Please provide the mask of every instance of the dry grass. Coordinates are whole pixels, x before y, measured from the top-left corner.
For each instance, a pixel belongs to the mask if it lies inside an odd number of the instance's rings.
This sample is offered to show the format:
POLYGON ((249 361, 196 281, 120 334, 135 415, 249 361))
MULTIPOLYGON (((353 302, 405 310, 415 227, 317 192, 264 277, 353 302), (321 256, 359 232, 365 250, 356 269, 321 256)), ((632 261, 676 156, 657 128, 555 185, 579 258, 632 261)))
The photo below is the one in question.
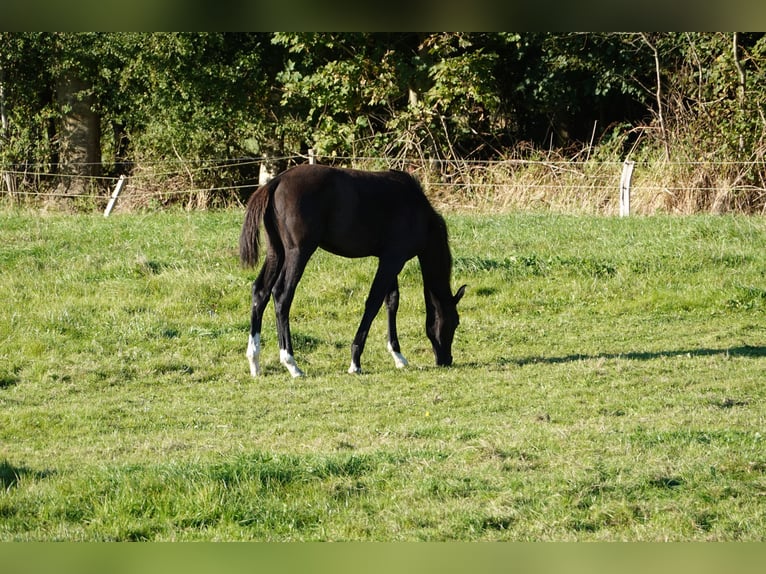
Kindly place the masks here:
MULTIPOLYGON (((435 182, 428 186, 432 196, 443 206, 458 210, 474 210, 482 212, 544 211, 591 215, 615 215, 619 213, 619 188, 622 165, 618 162, 582 163, 541 162, 528 164, 499 163, 488 168, 475 167, 462 173, 462 182, 458 184, 435 182)), ((639 215, 671 214, 728 213, 758 214, 766 211, 766 189, 744 183, 744 174, 729 170, 721 170, 709 165, 679 163, 657 167, 645 164, 636 164, 631 184, 631 213, 639 215)))
MULTIPOLYGON (((585 215, 617 215, 620 209, 619 200, 623 160, 604 154, 591 156, 582 152, 569 157, 556 153, 540 154, 525 158, 518 154, 502 161, 480 162, 462 161, 416 162, 392 161, 387 166, 412 172, 420 179, 432 200, 446 211, 488 213, 533 212, 552 212, 585 215)), ((766 184, 759 179, 766 167, 763 162, 741 162, 699 161, 693 158, 669 161, 656 157, 636 158, 631 185, 631 213, 639 215, 669 214, 730 213, 760 214, 766 210, 766 184)), ((366 169, 380 169, 380 162, 367 160, 353 163, 355 167, 366 169)))
MULTIPOLYGON (((558 152, 540 153, 522 149, 496 161, 442 160, 438 161, 370 158, 319 158, 319 162, 363 169, 400 169, 414 174, 422 183, 431 199, 444 211, 479 213, 546 212, 586 215, 617 215, 619 211, 619 191, 623 162, 621 154, 596 149, 592 154, 582 151, 568 155, 558 152)), ((744 162, 701 160, 692 154, 679 155, 679 160, 667 161, 661 156, 637 152, 631 185, 631 213, 638 215, 670 214, 729 213, 761 214, 766 212, 766 166, 762 154, 744 162)), ((240 206, 248 194, 245 165, 251 164, 196 166, 176 163, 166 168, 146 164, 136 165, 114 211, 129 212, 153 210, 179 205, 188 210, 240 206)), ((91 197, 56 197, 40 189, 30 189, 16 196, 15 202, 34 207, 42 204, 49 209, 84 211, 105 208, 111 188, 91 197)), ((302 163, 304 159, 296 156, 293 163, 302 163)))

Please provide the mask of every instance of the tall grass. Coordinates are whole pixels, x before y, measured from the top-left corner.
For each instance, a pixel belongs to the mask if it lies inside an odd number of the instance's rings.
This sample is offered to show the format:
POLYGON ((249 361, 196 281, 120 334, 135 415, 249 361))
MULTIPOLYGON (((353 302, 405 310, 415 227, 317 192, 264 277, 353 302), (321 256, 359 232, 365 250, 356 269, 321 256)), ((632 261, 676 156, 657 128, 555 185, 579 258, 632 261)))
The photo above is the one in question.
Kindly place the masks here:
POLYGON ((451 368, 437 368, 425 334, 422 289, 416 262, 408 263, 401 276, 400 340, 411 367, 397 371, 385 349, 385 321, 374 322, 360 376, 346 375, 350 344, 374 270, 374 261, 350 261, 317 252, 298 289, 292 315, 297 360, 309 376, 293 381, 279 363, 271 307, 264 323, 264 378, 251 379, 244 356, 252 272, 241 271, 235 258, 241 211, 84 215, 44 214, 7 210, 0 213, 0 459, 0 539, 19 540, 763 540, 765 531, 766 453, 764 449, 764 315, 766 311, 766 224, 758 217, 718 216, 619 218, 546 214, 447 214, 454 257, 454 284, 468 283, 451 368))
POLYGON ((720 160, 713 156, 699 156, 688 146, 678 146, 672 159, 665 158, 651 146, 626 151, 625 136, 607 145, 566 153, 561 150, 542 151, 521 147, 494 161, 445 160, 436 162, 400 160, 359 160, 350 162, 356 167, 375 169, 386 167, 409 170, 417 175, 431 197, 446 209, 481 212, 552 211, 558 213, 597 215, 614 215, 619 213, 620 182, 625 159, 635 162, 631 187, 631 213, 641 215, 669 214, 728 213, 762 214, 766 208, 766 189, 761 175, 766 171, 762 156, 744 161, 720 160))

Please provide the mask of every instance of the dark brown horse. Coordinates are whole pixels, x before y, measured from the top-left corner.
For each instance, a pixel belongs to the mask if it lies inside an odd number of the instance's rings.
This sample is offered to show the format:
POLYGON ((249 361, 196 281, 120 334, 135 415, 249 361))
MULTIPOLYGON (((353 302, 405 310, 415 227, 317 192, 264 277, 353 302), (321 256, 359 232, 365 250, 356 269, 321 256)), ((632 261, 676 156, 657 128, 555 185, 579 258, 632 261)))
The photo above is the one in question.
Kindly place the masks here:
POLYGON ((367 299, 363 316, 352 345, 350 373, 361 372, 360 359, 372 321, 385 301, 388 314, 388 350, 393 355, 397 368, 408 364, 401 354, 396 329, 396 315, 399 303, 398 274, 409 259, 418 256, 423 278, 426 312, 426 333, 432 344, 437 365, 451 365, 453 337, 459 321, 456 305, 463 295, 465 285, 453 295, 450 288, 451 259, 445 222, 430 204, 416 180, 409 175, 398 171, 370 172, 315 165, 299 165, 282 173, 253 193, 248 202, 240 240, 240 259, 245 266, 253 267, 258 263, 259 228, 262 223, 268 237, 268 247, 264 265, 252 287, 252 313, 247 355, 252 376, 259 375, 260 335, 263 314, 270 295, 274 297, 281 362, 294 377, 303 375, 294 358, 289 323, 289 313, 297 285, 309 259, 318 247, 335 254, 351 258, 373 256, 378 258, 379 264, 367 299))

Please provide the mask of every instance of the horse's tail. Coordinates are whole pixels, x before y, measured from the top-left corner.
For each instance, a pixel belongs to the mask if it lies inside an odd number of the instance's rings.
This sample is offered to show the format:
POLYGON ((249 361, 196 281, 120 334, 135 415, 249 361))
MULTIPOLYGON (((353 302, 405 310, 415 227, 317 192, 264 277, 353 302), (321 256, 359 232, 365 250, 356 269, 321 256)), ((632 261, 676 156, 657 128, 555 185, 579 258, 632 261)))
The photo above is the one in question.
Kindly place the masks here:
POLYGON ((259 229, 270 202, 270 198, 274 189, 278 183, 278 178, 274 178, 266 184, 260 187, 252 194, 247 203, 245 216, 239 242, 240 258, 241 264, 245 267, 256 267, 259 257, 259 229))

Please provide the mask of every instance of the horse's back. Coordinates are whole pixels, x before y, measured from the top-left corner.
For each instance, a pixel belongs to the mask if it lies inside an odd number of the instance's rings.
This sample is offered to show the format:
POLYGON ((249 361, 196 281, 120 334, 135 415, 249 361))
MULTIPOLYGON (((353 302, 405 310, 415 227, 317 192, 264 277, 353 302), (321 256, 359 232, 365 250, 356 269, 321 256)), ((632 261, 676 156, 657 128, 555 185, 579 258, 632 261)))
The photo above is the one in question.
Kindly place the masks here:
POLYGON ((305 194, 310 193, 340 193, 344 194, 361 193, 372 196, 382 193, 394 194, 398 196, 425 197, 419 184, 414 177, 404 172, 395 170, 377 171, 369 171, 335 167, 313 164, 301 164, 285 171, 278 176, 282 184, 291 193, 305 194))
POLYGON ((314 237, 320 247, 332 252, 349 257, 379 255, 386 250, 403 250, 410 257, 415 255, 427 232, 428 222, 434 213, 419 184, 411 175, 397 171, 365 171, 318 165, 300 165, 280 174, 280 182, 275 192, 278 213, 288 215, 294 226, 302 226, 301 232, 314 237))

